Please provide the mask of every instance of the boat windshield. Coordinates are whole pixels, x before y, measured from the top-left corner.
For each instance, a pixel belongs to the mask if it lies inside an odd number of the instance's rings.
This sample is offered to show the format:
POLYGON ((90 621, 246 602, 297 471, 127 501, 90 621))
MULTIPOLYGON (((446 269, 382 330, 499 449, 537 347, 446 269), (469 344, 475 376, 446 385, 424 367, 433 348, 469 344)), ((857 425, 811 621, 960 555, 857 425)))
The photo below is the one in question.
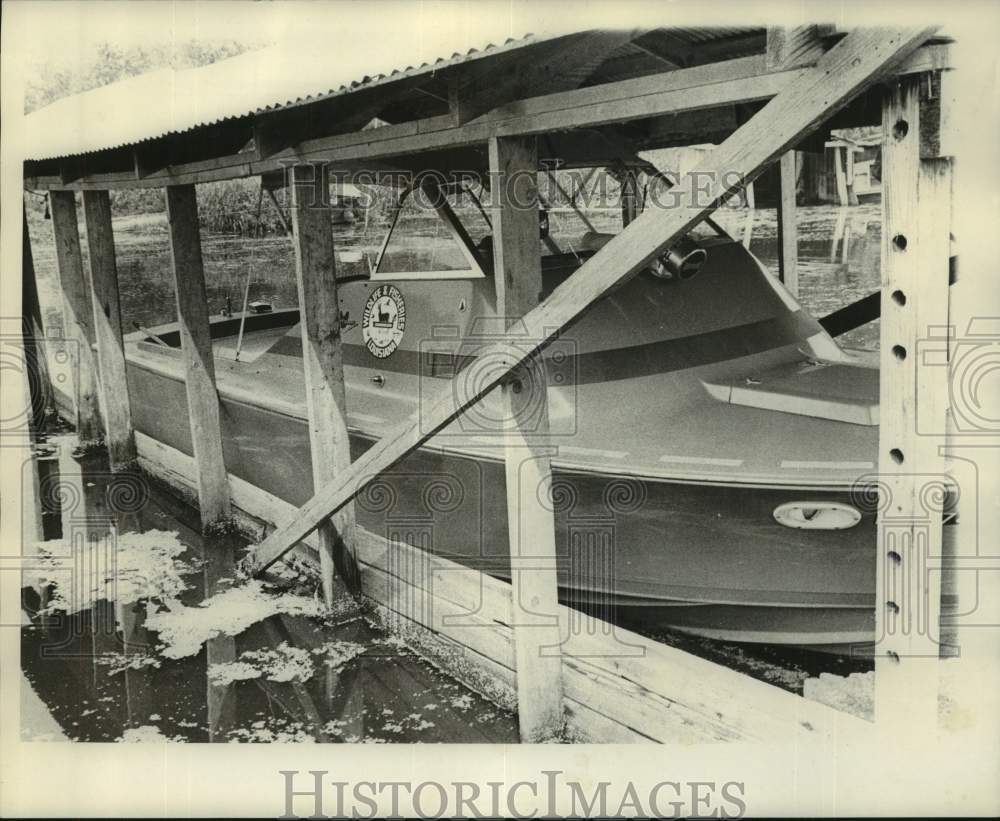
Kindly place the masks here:
POLYGON ((372 279, 411 279, 478 278, 485 276, 475 243, 489 232, 489 226, 480 217, 481 226, 476 223, 475 206, 465 198, 452 192, 432 191, 426 188, 402 190, 380 250, 373 265, 372 279))
MULTIPOLYGON (((492 268, 491 223, 480 193, 466 185, 453 184, 446 187, 414 187, 401 190, 378 253, 370 265, 372 280, 483 278, 492 268)), ((620 230, 610 223, 608 215, 591 213, 589 219, 575 203, 568 214, 561 213, 562 209, 543 208, 543 219, 551 228, 542 235, 542 254, 563 254, 594 250, 620 230), (611 229, 609 233, 594 231, 594 221, 611 229)), ((728 238, 728 234, 709 216, 689 230, 689 235, 697 239, 728 238)), ((616 212, 613 219, 621 220, 616 212)))

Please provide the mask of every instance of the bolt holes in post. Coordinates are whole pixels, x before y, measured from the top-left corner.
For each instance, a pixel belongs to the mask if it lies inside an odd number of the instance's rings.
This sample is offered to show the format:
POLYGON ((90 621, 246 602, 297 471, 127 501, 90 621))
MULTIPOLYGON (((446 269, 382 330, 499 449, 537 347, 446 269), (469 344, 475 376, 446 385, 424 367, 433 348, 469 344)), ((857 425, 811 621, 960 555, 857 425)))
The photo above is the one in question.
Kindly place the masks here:
POLYGON ((901 362, 905 360, 907 356, 907 352, 905 347, 897 344, 892 347, 892 352, 896 360, 901 362))
POLYGON ((898 141, 900 141, 906 137, 909 130, 909 126, 907 120, 899 119, 892 128, 893 137, 898 141))
POLYGON ((901 290, 897 289, 892 292, 891 297, 895 304, 901 307, 906 305, 907 299, 905 293, 901 290))
POLYGON ((907 247, 908 241, 905 235, 901 234, 897 234, 892 238, 892 242, 895 248, 901 251, 905 251, 907 247))
POLYGON ((895 464, 899 465, 903 464, 904 460, 904 455, 902 451, 897 448, 892 448, 889 453, 890 457, 895 464))

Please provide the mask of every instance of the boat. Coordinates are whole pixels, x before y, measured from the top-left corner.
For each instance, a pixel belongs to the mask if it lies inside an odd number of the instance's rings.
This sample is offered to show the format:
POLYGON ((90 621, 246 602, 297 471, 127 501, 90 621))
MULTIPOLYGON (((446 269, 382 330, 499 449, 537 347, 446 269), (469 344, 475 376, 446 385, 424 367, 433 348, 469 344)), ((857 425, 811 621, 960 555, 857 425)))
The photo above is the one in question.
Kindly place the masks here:
MULTIPOLYGON (((844 349, 748 250, 707 217, 651 267, 604 297, 545 350, 553 479, 542 495, 554 511, 561 599, 626 623, 660 626, 712 639, 815 647, 840 651, 872 642, 874 636, 878 357, 844 349)), ((354 459, 455 379, 475 380, 488 366, 476 353, 504 330, 496 306, 487 212, 457 208, 446 196, 433 212, 442 230, 408 250, 398 209, 377 257, 337 268, 349 430, 354 459)), ((503 416, 496 391, 358 494, 355 506, 358 525, 502 578, 509 578, 503 416)), ((298 507, 313 495, 298 311, 276 307, 270 312, 211 317, 227 471, 298 507)), ((184 453, 192 454, 178 328, 167 324, 127 336, 128 382, 136 431, 184 453)), ((608 237, 588 230, 575 241, 558 243, 542 236, 544 296, 562 284, 608 237)))

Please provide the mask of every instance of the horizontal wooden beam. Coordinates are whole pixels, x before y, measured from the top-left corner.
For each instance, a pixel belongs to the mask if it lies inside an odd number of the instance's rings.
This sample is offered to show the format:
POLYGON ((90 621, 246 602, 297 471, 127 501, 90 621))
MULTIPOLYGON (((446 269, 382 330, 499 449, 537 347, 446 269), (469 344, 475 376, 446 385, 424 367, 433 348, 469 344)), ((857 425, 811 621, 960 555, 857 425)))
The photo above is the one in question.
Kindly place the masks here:
MULTIPOLYGON (((61 189, 154 187, 172 184, 203 183, 278 171, 296 161, 328 160, 333 166, 358 166, 384 158, 486 143, 490 137, 541 134, 558 130, 583 128, 749 102, 766 100, 786 88, 804 69, 768 72, 763 54, 526 99, 502 105, 467 123, 457 125, 452 114, 306 141, 259 161, 244 153, 175 165, 137 180, 132 172, 100 174, 64 183, 58 176, 26 176, 25 186, 34 190, 61 189)), ((899 76, 951 67, 951 55, 947 44, 921 47, 893 72, 899 76)))
POLYGON ((343 507, 374 478, 403 459, 486 395, 522 363, 529 363, 554 336, 610 290, 647 266, 656 256, 742 186, 853 97, 885 75, 933 32, 933 28, 914 27, 896 30, 866 29, 852 33, 828 52, 814 67, 799 74, 796 80, 720 146, 709 153, 697 168, 699 185, 692 185, 692 174, 678 185, 679 205, 668 209, 648 209, 579 268, 574 274, 495 343, 487 346, 480 355, 497 364, 492 374, 473 387, 463 378, 453 380, 435 399, 422 399, 413 415, 396 426, 332 482, 317 492, 299 511, 295 518, 248 553, 243 566, 244 573, 255 574, 273 563, 332 514, 343 507))

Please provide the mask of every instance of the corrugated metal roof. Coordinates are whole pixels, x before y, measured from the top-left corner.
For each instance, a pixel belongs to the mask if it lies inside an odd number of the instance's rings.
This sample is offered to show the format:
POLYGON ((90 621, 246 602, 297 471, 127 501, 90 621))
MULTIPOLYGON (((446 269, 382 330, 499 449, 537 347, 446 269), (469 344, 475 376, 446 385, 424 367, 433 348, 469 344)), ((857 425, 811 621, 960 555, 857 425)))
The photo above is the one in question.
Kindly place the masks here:
MULTIPOLYGON (((41 160, 74 156, 131 145, 241 117, 278 110, 412 77, 504 54, 571 34, 564 30, 558 34, 528 35, 496 45, 488 42, 477 48, 456 48, 449 57, 426 55, 415 38, 401 47, 399 39, 384 40, 374 37, 308 47, 299 43, 262 49, 198 68, 180 70, 162 69, 59 100, 25 117, 27 160, 41 160)), ((694 48, 705 47, 763 29, 741 28, 658 28, 694 48)), ((585 62, 573 69, 580 84, 606 58, 597 56, 591 64, 585 62)), ((623 66, 622 77, 635 74, 623 66)), ((602 81, 618 77, 612 70, 602 81)))
POLYGON ((400 50, 398 42, 380 43, 377 38, 360 43, 303 49, 301 45, 274 47, 247 53, 202 67, 182 70, 162 69, 56 101, 24 118, 28 160, 40 160, 77 155, 134 144, 252 114, 276 110, 422 74, 431 74, 444 68, 515 50, 550 38, 531 34, 496 45, 492 43, 452 53, 450 57, 426 58, 415 46, 409 53, 400 50))

